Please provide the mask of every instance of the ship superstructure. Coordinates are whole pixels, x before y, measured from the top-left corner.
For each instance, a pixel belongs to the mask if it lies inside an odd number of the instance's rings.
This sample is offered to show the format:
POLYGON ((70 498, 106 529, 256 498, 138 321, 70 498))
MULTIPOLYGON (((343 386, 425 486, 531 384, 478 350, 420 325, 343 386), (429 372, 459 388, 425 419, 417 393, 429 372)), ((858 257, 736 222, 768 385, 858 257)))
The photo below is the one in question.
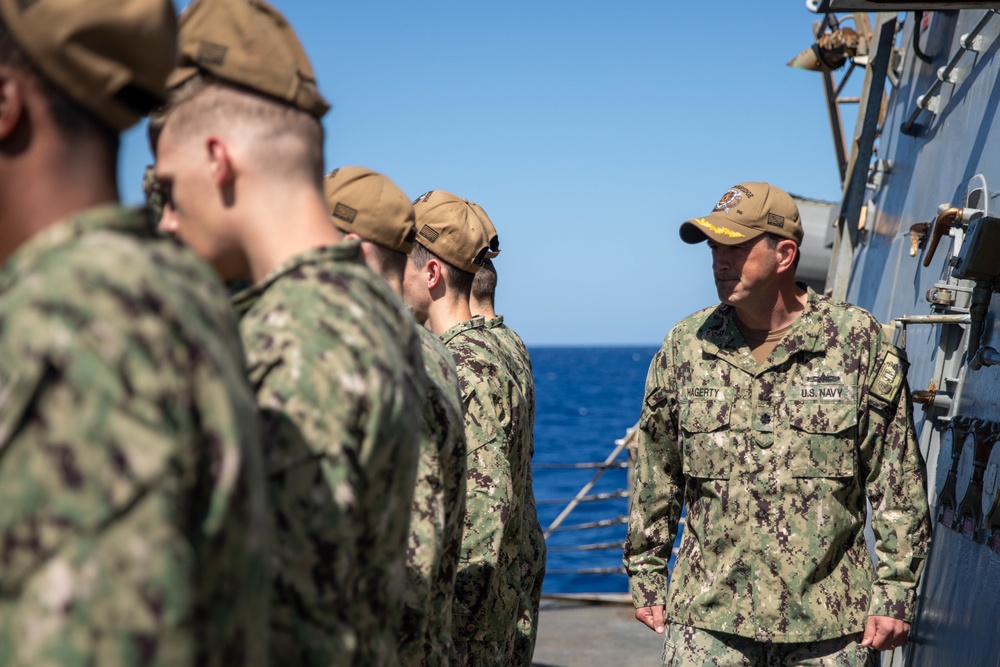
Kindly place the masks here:
POLYGON ((825 0, 807 3, 819 18, 813 27, 815 44, 789 64, 818 71, 823 78, 843 186, 843 198, 832 217, 828 235, 834 254, 827 279, 827 293, 869 309, 886 327, 894 343, 907 350, 915 423, 928 468, 928 490, 935 524, 933 541, 921 584, 917 616, 907 648, 885 655, 883 665, 969 667, 1000 664, 997 612, 1000 607, 1000 354, 1000 300, 993 298, 1000 289, 1000 49, 1000 3, 825 0), (865 74, 852 141, 842 140, 838 99, 845 76, 865 74))

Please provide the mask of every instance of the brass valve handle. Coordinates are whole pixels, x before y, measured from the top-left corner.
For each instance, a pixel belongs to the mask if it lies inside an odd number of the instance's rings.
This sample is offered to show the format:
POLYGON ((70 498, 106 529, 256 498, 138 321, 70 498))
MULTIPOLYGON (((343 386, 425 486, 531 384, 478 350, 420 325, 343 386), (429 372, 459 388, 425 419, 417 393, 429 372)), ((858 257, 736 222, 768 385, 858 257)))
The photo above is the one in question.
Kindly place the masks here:
POLYGON ((934 224, 931 239, 923 263, 924 268, 929 267, 931 261, 941 239, 952 225, 962 219, 963 215, 963 209, 952 207, 940 213, 934 224))

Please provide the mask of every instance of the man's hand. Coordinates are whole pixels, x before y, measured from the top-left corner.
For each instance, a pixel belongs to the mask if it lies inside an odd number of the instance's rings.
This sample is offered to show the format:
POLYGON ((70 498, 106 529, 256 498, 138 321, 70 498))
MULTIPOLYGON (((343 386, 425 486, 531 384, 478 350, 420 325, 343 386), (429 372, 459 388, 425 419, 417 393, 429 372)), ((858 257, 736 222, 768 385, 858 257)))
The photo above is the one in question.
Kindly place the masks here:
POLYGON ((659 606, 644 607, 636 609, 635 618, 657 633, 664 634, 664 605, 657 605, 659 606))
POLYGON ((880 651, 890 650, 902 646, 906 643, 911 624, 898 619, 882 616, 869 616, 861 644, 862 647, 870 647, 880 651))

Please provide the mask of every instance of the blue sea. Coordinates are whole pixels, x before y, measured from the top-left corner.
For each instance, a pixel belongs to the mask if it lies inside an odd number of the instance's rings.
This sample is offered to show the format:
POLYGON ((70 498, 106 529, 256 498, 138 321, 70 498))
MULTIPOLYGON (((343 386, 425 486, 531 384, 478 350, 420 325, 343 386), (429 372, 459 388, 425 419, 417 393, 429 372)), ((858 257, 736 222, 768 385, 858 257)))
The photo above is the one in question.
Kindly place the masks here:
MULTIPOLYGON (((546 464, 602 463, 614 450, 615 444, 639 418, 648 366, 659 345, 639 347, 531 347, 530 351, 536 386, 535 452, 533 460, 534 487, 540 523, 545 530, 565 507, 566 503, 550 504, 546 501, 572 499, 598 470, 566 470, 545 468, 546 464)), ((621 568, 621 549, 574 551, 571 547, 624 541, 626 530, 624 523, 603 528, 555 532, 547 541, 549 552, 543 589, 544 593, 627 592, 627 578, 622 574, 574 574, 569 570, 621 568)), ((580 503, 561 525, 567 527, 627 516, 628 499, 619 499, 580 503)), ((628 486, 626 469, 608 469, 589 494, 594 495, 626 490, 628 486)), ((623 451, 617 461, 627 461, 627 453, 623 451)))

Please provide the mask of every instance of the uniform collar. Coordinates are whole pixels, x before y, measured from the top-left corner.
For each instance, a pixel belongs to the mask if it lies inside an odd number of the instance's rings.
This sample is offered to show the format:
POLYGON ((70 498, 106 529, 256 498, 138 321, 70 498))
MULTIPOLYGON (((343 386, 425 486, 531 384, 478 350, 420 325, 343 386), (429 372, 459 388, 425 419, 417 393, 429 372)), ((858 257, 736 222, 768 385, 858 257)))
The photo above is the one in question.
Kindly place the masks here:
POLYGON ((441 340, 446 344, 460 334, 473 329, 482 329, 486 327, 486 321, 483 316, 477 315, 468 320, 459 323, 451 327, 440 336, 441 340))
POLYGON ((135 236, 152 236, 150 222, 140 209, 127 208, 116 203, 98 206, 79 212, 52 225, 33 235, 11 254, 0 269, 0 292, 5 291, 22 276, 32 271, 48 254, 61 248, 88 233, 105 230, 122 232, 135 236))
POLYGON ((702 347, 705 354, 717 357, 749 373, 754 374, 774 366, 780 365, 799 352, 820 352, 827 348, 826 338, 822 335, 828 318, 828 298, 819 295, 804 283, 796 283, 807 291, 807 303, 802 312, 768 358, 766 365, 759 365, 753 358, 742 334, 737 327, 735 311, 731 306, 721 304, 712 311, 697 332, 697 337, 702 340, 702 347))
POLYGON ((503 315, 497 315, 496 317, 486 320, 486 327, 490 329, 497 328, 504 325, 504 320, 503 315))
POLYGON ((267 290, 281 279, 297 272, 307 266, 321 265, 334 262, 345 263, 361 263, 360 248, 360 241, 353 239, 347 239, 334 245, 314 247, 292 257, 272 270, 262 281, 237 293, 232 299, 233 306, 240 317, 246 314, 267 290))

